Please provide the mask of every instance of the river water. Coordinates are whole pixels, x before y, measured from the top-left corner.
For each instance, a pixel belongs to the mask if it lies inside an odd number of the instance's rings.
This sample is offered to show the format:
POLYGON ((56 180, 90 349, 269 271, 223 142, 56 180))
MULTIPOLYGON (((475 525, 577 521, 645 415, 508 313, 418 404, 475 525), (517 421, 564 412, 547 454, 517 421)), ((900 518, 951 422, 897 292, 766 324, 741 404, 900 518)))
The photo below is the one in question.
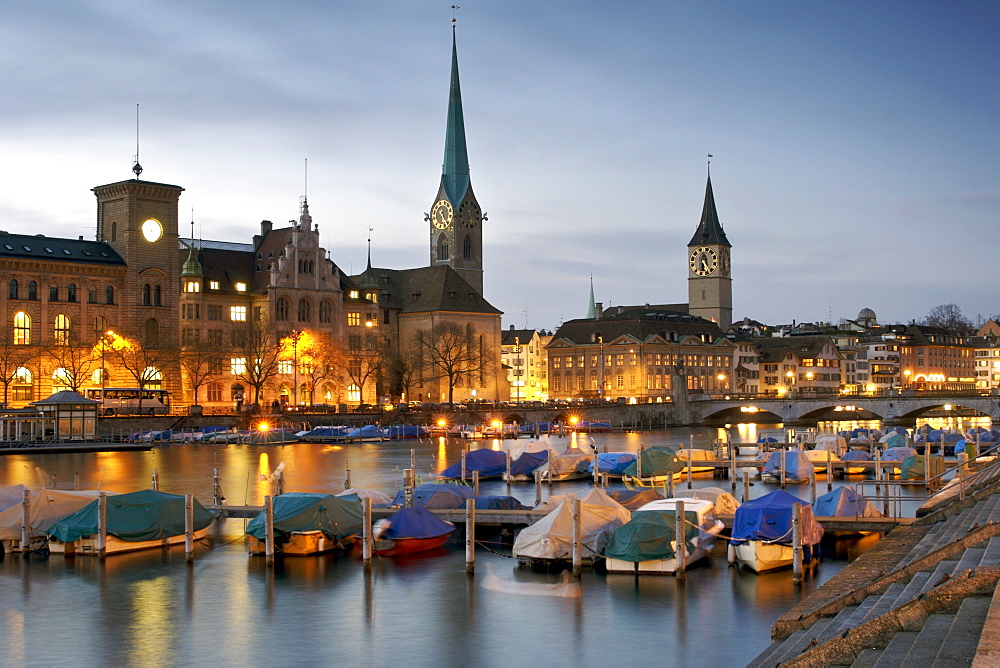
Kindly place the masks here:
MULTIPOLYGON (((466 576, 461 535, 438 552, 401 559, 376 559, 368 574, 357 555, 281 559, 274 570, 265 568, 263 558, 248 558, 243 536, 245 520, 219 521, 212 539, 197 547, 193 565, 186 565, 182 548, 113 556, 106 559, 7 555, 0 563, 0 665, 223 665, 477 666, 744 665, 768 646, 772 621, 846 565, 877 537, 839 543, 799 588, 792 585, 790 570, 761 575, 728 567, 723 543, 708 560, 689 570, 686 578, 583 573, 580 598, 561 598, 492 591, 481 586, 488 569, 504 580, 553 585, 561 576, 520 569, 498 537, 476 536, 487 543, 476 552, 476 576, 466 576)), ((126 492, 147 488, 155 471, 162 492, 193 493, 205 504, 212 503, 212 469, 218 469, 229 505, 258 504, 275 489, 270 474, 283 462, 285 491, 339 492, 349 469, 354 487, 396 491, 415 451, 418 474, 425 480, 459 459, 464 441, 426 440, 343 445, 292 444, 283 446, 209 445, 166 445, 147 452, 5 456, 0 459, 0 486, 22 483, 36 489, 55 480, 59 487, 126 492)), ((596 434, 578 439, 614 451, 664 444, 707 445, 721 434, 716 429, 679 429, 635 434, 596 434)), ((543 495, 586 490, 586 481, 543 486, 543 495)), ((513 485, 510 493, 529 505, 534 502, 534 485, 513 485)), ((483 481, 481 494, 508 494, 504 482, 483 481)), ((730 484, 704 475, 695 477, 695 487, 730 484)), ((757 481, 750 494, 755 498, 776 488, 757 481)), ((560 451, 576 436, 552 437, 552 446, 560 451)), ((788 491, 808 500, 808 486, 791 486, 788 491)))

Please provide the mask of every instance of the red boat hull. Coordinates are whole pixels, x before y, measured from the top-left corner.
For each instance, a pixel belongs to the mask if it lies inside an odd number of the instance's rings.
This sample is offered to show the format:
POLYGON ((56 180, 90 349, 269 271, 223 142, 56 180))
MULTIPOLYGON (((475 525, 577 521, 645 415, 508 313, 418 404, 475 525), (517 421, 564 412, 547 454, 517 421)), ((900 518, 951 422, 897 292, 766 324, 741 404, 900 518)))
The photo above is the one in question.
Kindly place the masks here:
POLYGON ((378 546, 384 541, 378 541, 376 544, 375 554, 382 556, 402 556, 432 550, 445 544, 451 535, 449 531, 449 533, 438 536, 426 538, 401 538, 385 541, 385 547, 378 546))

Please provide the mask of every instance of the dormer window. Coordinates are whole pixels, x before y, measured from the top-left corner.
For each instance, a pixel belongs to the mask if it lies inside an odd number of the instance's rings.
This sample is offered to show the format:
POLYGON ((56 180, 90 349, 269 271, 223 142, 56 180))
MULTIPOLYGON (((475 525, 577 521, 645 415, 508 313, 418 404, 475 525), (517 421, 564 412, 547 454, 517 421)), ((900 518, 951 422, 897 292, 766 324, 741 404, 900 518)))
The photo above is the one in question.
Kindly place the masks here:
POLYGON ((356 299, 360 296, 357 290, 351 290, 349 293, 349 297, 352 299, 356 299))
POLYGON ((195 293, 200 292, 201 285, 199 281, 187 281, 184 288, 186 293, 195 293))
POLYGON ((239 282, 235 283, 235 289, 239 292, 245 292, 247 288, 246 284, 242 282, 239 282))
POLYGON ((219 290, 220 286, 219 282, 214 280, 209 282, 209 285, 210 289, 215 290, 219 290))

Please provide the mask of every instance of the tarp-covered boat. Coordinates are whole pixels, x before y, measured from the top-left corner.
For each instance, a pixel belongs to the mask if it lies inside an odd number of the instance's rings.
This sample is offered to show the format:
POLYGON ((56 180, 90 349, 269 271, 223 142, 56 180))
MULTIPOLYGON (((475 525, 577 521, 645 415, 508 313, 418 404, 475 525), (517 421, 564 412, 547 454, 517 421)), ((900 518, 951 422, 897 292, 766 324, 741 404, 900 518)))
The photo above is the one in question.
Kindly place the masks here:
POLYGON ((376 425, 365 425, 359 428, 353 428, 348 431, 345 437, 346 440, 351 441, 373 442, 386 440, 386 438, 381 429, 376 425))
MULTIPOLYGON (((447 509, 464 508, 466 504, 466 499, 473 497, 473 490, 468 486, 446 483, 425 483, 413 488, 413 506, 420 506, 432 509, 447 509)), ((404 506, 405 490, 398 490, 391 504, 396 507, 404 506)))
POLYGON ((761 473, 761 479, 766 482, 780 482, 782 465, 783 463, 785 473, 784 478, 787 483, 801 483, 809 481, 810 477, 814 470, 814 466, 802 450, 776 450, 770 454, 761 473))
POLYGON ((22 484, 12 486, 0 487, 0 512, 18 504, 23 502, 24 492, 29 489, 22 484))
POLYGON ((551 452, 549 458, 549 464, 544 478, 554 481, 566 481, 580 479, 592 476, 592 464, 595 455, 576 447, 568 447, 564 453, 551 452))
POLYGON ((609 452, 598 454, 595 460, 590 463, 588 469, 592 475, 596 464, 598 474, 605 473, 612 477, 619 477, 623 475, 627 467, 635 462, 637 458, 635 454, 626 452, 609 452))
POLYGON ((343 441, 349 429, 345 426, 318 426, 300 435, 301 440, 307 442, 317 442, 321 443, 343 441))
POLYGON ((525 505, 513 496, 499 495, 484 495, 475 497, 475 506, 477 510, 526 510, 531 508, 525 505))
POLYGON ((714 513, 717 515, 730 515, 735 513, 740 504, 732 494, 721 488, 717 487, 705 487, 700 489, 690 490, 684 490, 683 497, 688 498, 702 499, 710 501, 714 504, 714 513))
MULTIPOLYGON (((642 450, 638 457, 632 455, 632 460, 621 469, 622 480, 625 484, 652 485, 661 485, 684 469, 685 463, 678 457, 676 448, 668 446, 653 446, 642 450)), ((623 454, 621 453, 607 453, 611 454, 623 454)))
MULTIPOLYGON (((65 491, 46 488, 30 495, 29 532, 31 540, 31 549, 37 549, 43 546, 47 532, 55 522, 76 512, 93 502, 101 492, 97 490, 65 491)), ((6 552, 20 551, 23 516, 23 507, 19 503, 0 512, 0 544, 6 552)), ((116 493, 106 492, 110 497, 116 493)))
POLYGON ((424 507, 413 507, 400 510, 387 519, 377 521, 373 527, 373 533, 375 553, 384 556, 400 556, 423 552, 443 546, 456 528, 452 523, 441 520, 424 507))
MULTIPOLYGON (((886 449, 882 452, 880 457, 881 461, 903 462, 909 457, 917 454, 916 449, 909 447, 892 447, 886 449)), ((896 466, 882 468, 897 474, 901 473, 900 467, 896 466)))
POLYGON ((945 466, 944 457, 939 455, 926 456, 921 454, 916 454, 908 457, 902 462, 900 473, 901 480, 925 480, 939 475, 944 472, 945 466))
MULTIPOLYGON (((465 456, 465 479, 471 479, 473 471, 479 471, 479 480, 500 476, 506 472, 507 462, 507 456, 506 452, 486 448, 468 451, 465 456)), ((442 478, 453 479, 462 479, 462 462, 458 461, 447 468, 440 474, 442 478)))
MULTIPOLYGON (((106 497, 107 519, 107 554, 161 547, 182 543, 185 539, 185 497, 152 490, 144 490, 106 497)), ((94 500, 79 511, 54 523, 48 531, 50 551, 54 553, 98 554, 98 500, 94 500)), ((196 539, 203 537, 214 517, 195 497, 193 501, 194 535, 196 539)))
MULTIPOLYGON (((513 555, 522 562, 567 560, 572 558, 573 526, 572 502, 568 498, 554 510, 536 523, 522 530, 516 538, 513 547, 513 555)), ((602 490, 594 488, 580 501, 582 555, 583 561, 589 561, 601 553, 614 530, 631 519, 631 513, 612 499, 602 490)))
MULTIPOLYGON (((873 456, 868 452, 864 450, 849 450, 841 459, 846 462, 864 462, 873 461, 873 456)), ((849 466, 844 470, 848 474, 857 474, 867 472, 867 467, 853 467, 849 466)))
POLYGON ((713 513, 714 505, 711 501, 691 498, 673 498, 650 502, 635 512, 629 522, 615 530, 605 549, 606 566, 608 573, 640 573, 671 574, 679 570, 676 525, 678 504, 683 502, 685 523, 684 536, 684 566, 690 565, 707 555, 712 549, 715 538, 723 528, 723 524, 715 518, 713 513))
MULTIPOLYGON (((361 531, 363 526, 363 511, 358 495, 340 496, 318 493, 286 493, 273 497, 273 527, 276 552, 288 555, 302 556, 322 553, 347 547, 353 542, 353 537, 361 531)), ((249 548, 250 554, 264 554, 266 537, 265 514, 261 512, 247 524, 246 533, 251 537, 249 548)))
MULTIPOLYGON (((533 480, 535 470, 540 469, 547 472, 550 455, 549 450, 542 450, 540 451, 526 451, 517 456, 511 463, 510 476, 510 482, 533 480)), ((506 480, 506 471, 504 474, 506 480)))
POLYGON ((418 438, 425 437, 430 435, 430 431, 427 427, 416 425, 393 425, 382 430, 384 435, 388 438, 393 439, 399 439, 418 438))
POLYGON ((628 489, 612 490, 608 492, 609 496, 619 503, 628 510, 634 511, 650 502, 664 498, 657 489, 649 488, 642 489, 628 489))
POLYGON ((824 532, 823 528, 815 519, 811 505, 780 489, 761 497, 745 502, 736 511, 730 542, 729 558, 730 564, 737 561, 758 573, 769 571, 791 565, 793 560, 792 535, 792 512, 794 503, 801 503, 801 516, 803 555, 803 563, 808 563, 819 556, 818 546, 824 532))
POLYGON ((863 496, 858 494, 852 487, 843 486, 817 498, 813 506, 813 516, 824 517, 879 517, 884 516, 872 503, 863 496))

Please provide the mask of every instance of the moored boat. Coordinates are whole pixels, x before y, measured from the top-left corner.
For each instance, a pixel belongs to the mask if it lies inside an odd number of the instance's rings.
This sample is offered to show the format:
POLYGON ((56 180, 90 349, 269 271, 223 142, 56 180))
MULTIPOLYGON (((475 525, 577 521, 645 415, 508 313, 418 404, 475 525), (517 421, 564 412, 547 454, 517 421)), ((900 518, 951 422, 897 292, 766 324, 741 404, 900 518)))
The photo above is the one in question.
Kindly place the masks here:
POLYGON ((794 504, 801 504, 801 514, 803 562, 808 563, 819 557, 819 543, 823 535, 823 528, 814 518, 811 505, 780 489, 762 497, 745 502, 736 511, 729 546, 728 559, 730 563, 738 563, 758 573, 774 570, 792 565, 794 555, 793 551, 792 518, 794 504))
MULTIPOLYGON (((275 552, 290 556, 307 556, 347 548, 354 542, 354 538, 362 529, 362 508, 358 495, 336 496, 318 493, 287 493, 273 497, 273 532, 275 543, 275 552)), ((247 524, 246 533, 249 537, 249 554, 254 555, 266 554, 266 518, 262 511, 247 524)))
POLYGON ((792 449, 788 450, 782 449, 771 452, 761 472, 761 481, 776 483, 782 481, 782 469, 784 469, 784 482, 789 483, 799 483, 808 482, 815 468, 803 451, 792 449))
MULTIPOLYGON (((92 502, 99 496, 100 490, 65 491, 46 488, 29 495, 29 549, 39 549, 45 546, 47 530, 57 521, 78 511, 92 502)), ((21 502, 0 512, 0 552, 19 552, 21 548, 23 513, 21 502)), ((106 492, 110 497, 117 493, 106 492)))
POLYGON ((455 529, 455 525, 440 519, 424 507, 403 508, 387 519, 377 521, 373 526, 374 552, 381 556, 402 556, 429 551, 443 546, 455 529))

